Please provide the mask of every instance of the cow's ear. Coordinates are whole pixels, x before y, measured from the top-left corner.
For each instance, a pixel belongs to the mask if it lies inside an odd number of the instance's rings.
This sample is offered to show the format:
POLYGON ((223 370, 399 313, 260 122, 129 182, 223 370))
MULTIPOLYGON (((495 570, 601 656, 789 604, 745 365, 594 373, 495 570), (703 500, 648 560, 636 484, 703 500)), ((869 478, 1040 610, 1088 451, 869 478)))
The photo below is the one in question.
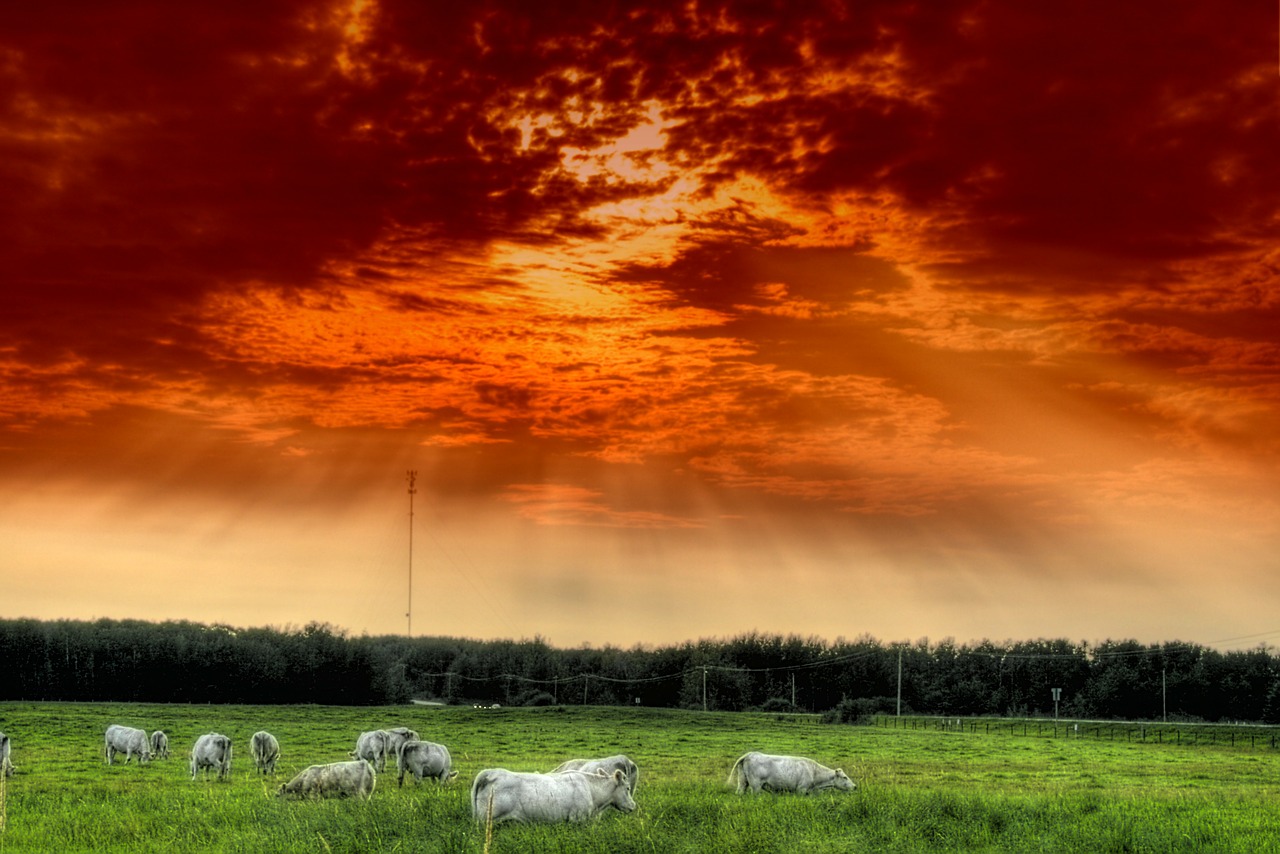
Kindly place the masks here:
POLYGON ((616 782, 621 783, 625 782, 625 778, 621 769, 616 769, 613 776, 616 782))

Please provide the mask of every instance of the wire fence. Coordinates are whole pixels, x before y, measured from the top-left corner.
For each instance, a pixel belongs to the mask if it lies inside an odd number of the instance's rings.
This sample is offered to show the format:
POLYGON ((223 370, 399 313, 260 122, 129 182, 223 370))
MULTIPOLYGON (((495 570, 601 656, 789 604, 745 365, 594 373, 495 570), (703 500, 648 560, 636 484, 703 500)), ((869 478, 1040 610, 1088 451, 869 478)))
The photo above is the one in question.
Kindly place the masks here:
POLYGON ((792 673, 834 666, 883 654, 876 649, 792 665, 781 665, 755 668, 716 664, 698 664, 680 670, 654 675, 634 677, 615 677, 593 672, 584 671, 576 674, 550 678, 538 678, 507 672, 474 676, 454 670, 416 673, 417 677, 459 679, 472 682, 490 682, 500 680, 508 680, 524 684, 546 686, 567 685, 590 680, 620 684, 650 684, 680 679, 704 673, 737 673, 741 674, 792 673))
POLYGON ((872 724, 885 729, 924 730, 972 734, 1003 735, 1031 738, 1092 740, 1139 744, 1240 747, 1259 749, 1276 749, 1280 742, 1280 727, 1249 724, 1219 724, 1074 720, 964 718, 928 716, 909 716, 877 715, 872 724))

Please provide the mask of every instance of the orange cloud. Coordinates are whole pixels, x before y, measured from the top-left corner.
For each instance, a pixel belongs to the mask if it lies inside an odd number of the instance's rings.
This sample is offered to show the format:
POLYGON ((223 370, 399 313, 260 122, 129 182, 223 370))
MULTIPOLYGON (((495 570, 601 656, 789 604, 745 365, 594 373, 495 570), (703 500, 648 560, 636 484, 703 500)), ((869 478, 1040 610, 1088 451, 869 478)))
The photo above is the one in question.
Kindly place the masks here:
POLYGON ((1280 377, 1274 45, 1268 9, 1225 15, 1182 7, 1157 16, 1090 0, 1063 17, 1020 3, 804 5, 780 10, 740 3, 583 7, 570 16, 508 3, 446 6, 402 0, 182 5, 159 15, 145 2, 66 10, 20 3, 0 11, 0 185, 0 388, 0 474, 28 483, 74 471, 126 505, 186 490, 242 503, 268 480, 298 485, 299 502, 351 502, 382 490, 385 471, 420 465, 434 488, 532 529, 577 527, 582 537, 698 529, 737 543, 735 527, 779 531, 778 564, 820 532, 814 566, 865 548, 893 567, 1062 566, 1101 554, 1142 576, 1166 556, 1160 512, 1212 542, 1239 542, 1240 567, 1272 546, 1280 377))
POLYGON ((654 528, 702 528, 702 523, 659 512, 638 510, 617 510, 600 500, 603 492, 564 484, 514 484, 506 488, 504 499, 517 505, 521 515, 541 525, 647 529, 654 528))

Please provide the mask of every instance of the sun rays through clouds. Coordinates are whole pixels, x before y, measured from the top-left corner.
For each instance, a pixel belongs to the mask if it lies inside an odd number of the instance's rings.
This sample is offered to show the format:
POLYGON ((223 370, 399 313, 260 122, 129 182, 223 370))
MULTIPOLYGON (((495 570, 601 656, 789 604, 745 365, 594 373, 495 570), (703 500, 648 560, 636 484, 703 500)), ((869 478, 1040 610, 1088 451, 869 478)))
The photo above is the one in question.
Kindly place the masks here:
MULTIPOLYGON (((386 0, 165 5, 124 0, 58 14, 32 3, 0 11, 0 255, 0 468, 4 505, 29 531, 58 531, 38 484, 111 496, 88 527, 129 529, 84 571, 122 572, 156 526, 133 526, 171 501, 207 512, 265 573, 303 572, 244 509, 287 520, 296 506, 316 530, 385 494, 403 467, 423 470, 423 501, 457 530, 480 531, 486 574, 572 582, 600 552, 612 572, 644 574, 644 611, 658 639, 699 633, 692 610, 670 623, 659 603, 674 566, 697 564, 699 590, 710 596, 772 566, 797 590, 784 613, 805 614, 812 588, 844 591, 850 614, 824 603, 822 632, 945 633, 943 595, 998 577, 1016 594, 966 597, 979 611, 1035 614, 1073 578, 1130 589, 1168 572, 1169 626, 1211 626, 1235 608, 1226 597, 1179 623, 1184 587, 1214 562, 1225 590, 1255 580, 1279 543, 1280 259, 1273 15, 1171 7, 1158 14, 1093 1, 1053 11, 1010 2, 582 5, 445 4, 386 0), (853 586, 862 571, 894 579, 862 603, 853 586)), ((153 541, 180 566, 211 536, 195 524, 153 541)), ((1126 624, 1124 611, 1101 609, 1091 631, 1126 624)), ((342 624, 340 598, 317 592, 312 601, 342 624)), ((757 609, 742 626, 788 630, 757 609)), ((386 531, 371 523, 345 535, 384 542, 386 531)))

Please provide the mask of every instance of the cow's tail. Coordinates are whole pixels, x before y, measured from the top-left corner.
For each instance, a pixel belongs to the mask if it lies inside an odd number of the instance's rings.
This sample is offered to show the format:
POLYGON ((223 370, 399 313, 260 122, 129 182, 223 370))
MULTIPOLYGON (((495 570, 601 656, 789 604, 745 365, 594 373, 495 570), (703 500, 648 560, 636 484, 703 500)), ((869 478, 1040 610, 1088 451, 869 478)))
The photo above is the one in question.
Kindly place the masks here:
MULTIPOLYGON (((476 775, 471 788, 471 801, 473 816, 476 821, 484 821, 492 808, 491 803, 486 803, 485 797, 492 782, 492 775, 487 768, 476 775)), ((487 800, 492 801, 491 797, 487 800)))
POLYGON ((487 801, 487 808, 485 818, 485 834, 484 851, 489 852, 492 846, 493 832, 493 817, 494 795, 490 791, 487 801))
POLYGON ((406 738, 398 744, 395 751, 397 772, 399 776, 398 781, 398 785, 402 786, 406 770, 405 752, 412 740, 406 738))
POLYGON ((741 792, 745 786, 745 776, 742 767, 748 754, 739 757, 731 769, 726 784, 729 785, 735 785, 735 777, 736 779, 737 791, 741 792))

